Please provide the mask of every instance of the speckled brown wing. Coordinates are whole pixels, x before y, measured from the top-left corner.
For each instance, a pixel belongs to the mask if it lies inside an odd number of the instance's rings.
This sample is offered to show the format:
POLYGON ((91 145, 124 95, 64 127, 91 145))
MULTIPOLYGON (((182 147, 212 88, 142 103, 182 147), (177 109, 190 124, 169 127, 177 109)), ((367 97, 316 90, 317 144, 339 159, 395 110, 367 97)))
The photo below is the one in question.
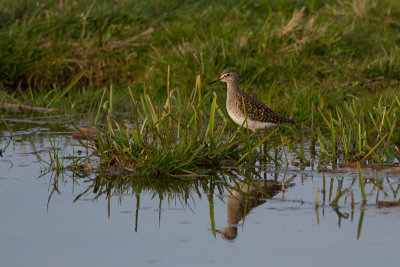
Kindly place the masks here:
MULTIPOLYGON (((265 105, 256 99, 247 94, 243 92, 241 92, 244 100, 245 105, 246 113, 249 119, 264 122, 279 124, 294 124, 294 121, 293 121, 278 114, 273 111, 265 105)), ((243 104, 241 108, 243 109, 243 104)))

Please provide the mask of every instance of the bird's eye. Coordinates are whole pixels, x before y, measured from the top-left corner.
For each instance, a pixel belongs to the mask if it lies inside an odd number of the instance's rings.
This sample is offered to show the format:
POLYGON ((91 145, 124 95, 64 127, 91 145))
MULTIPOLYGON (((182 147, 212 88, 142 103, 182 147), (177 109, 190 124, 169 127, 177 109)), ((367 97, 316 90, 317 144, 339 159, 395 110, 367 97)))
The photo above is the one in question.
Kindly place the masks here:
POLYGON ((229 73, 225 76, 229 76, 228 77, 232 74, 229 73))

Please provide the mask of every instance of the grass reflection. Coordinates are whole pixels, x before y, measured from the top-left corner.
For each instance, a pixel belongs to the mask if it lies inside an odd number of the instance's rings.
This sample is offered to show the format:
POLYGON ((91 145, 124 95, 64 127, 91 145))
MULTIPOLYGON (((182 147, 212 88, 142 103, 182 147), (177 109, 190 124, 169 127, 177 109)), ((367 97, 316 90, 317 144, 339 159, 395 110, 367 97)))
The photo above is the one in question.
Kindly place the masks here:
MULTIPOLYGON (((342 220, 348 220, 353 224, 355 212, 360 212, 356 237, 360 239, 365 212, 386 207, 396 208, 400 203, 397 199, 398 192, 400 187, 398 176, 388 176, 382 173, 363 170, 364 193, 360 188, 358 172, 343 174, 334 173, 327 179, 324 174, 316 172, 304 170, 300 176, 299 171, 273 169, 267 166, 261 166, 256 169, 227 169, 214 176, 204 177, 189 177, 130 176, 117 171, 103 170, 95 176, 89 177, 76 172, 73 176, 74 183, 78 185, 79 192, 73 200, 106 198, 107 202, 107 214, 111 216, 111 199, 117 197, 119 201, 123 201, 123 196, 134 195, 136 199, 135 222, 135 232, 139 231, 139 220, 141 205, 141 196, 148 195, 151 199, 158 198, 158 222, 162 224, 161 215, 162 208, 166 203, 170 208, 171 202, 189 210, 196 201, 202 201, 205 195, 209 205, 209 219, 211 232, 215 239, 218 235, 223 239, 233 241, 238 237, 238 228, 245 225, 247 215, 255 208, 264 205, 260 212, 272 212, 277 207, 285 212, 289 212, 293 208, 299 207, 303 209, 314 208, 315 212, 316 223, 321 224, 327 220, 327 214, 336 214, 338 227, 342 228, 342 220), (226 224, 223 228, 215 222, 224 216, 220 213, 216 213, 215 204, 221 201, 225 204, 226 210, 226 224), (323 190, 316 190, 318 196, 318 204, 307 192, 311 185, 323 190), (366 196, 366 203, 362 197, 366 196)), ((60 193, 59 183, 65 182, 66 178, 61 173, 61 178, 54 172, 53 186, 49 198, 49 203, 55 192, 60 193)))

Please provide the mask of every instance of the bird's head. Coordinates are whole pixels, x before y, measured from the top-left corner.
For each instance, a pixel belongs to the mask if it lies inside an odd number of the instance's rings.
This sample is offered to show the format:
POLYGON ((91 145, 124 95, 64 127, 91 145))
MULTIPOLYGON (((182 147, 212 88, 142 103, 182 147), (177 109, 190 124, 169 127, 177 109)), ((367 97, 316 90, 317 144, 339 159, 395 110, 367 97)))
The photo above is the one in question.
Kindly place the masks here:
POLYGON ((219 81, 226 82, 224 83, 234 82, 238 80, 238 76, 236 71, 231 69, 226 69, 228 70, 224 70, 218 78, 207 84, 209 85, 215 83, 219 81))

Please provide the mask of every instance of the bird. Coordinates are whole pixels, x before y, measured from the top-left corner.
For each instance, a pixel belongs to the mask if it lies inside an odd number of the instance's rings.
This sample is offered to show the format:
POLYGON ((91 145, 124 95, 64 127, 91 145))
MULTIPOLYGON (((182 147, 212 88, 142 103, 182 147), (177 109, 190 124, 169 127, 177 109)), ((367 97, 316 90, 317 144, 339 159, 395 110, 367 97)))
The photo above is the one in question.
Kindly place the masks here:
POLYGON ((229 115, 236 124, 243 125, 247 117, 247 127, 254 132, 258 130, 286 124, 292 124, 296 123, 292 120, 282 116, 276 113, 258 100, 251 96, 240 90, 238 83, 238 75, 236 71, 232 69, 228 69, 223 71, 219 77, 207 84, 210 85, 219 81, 227 83, 227 92, 226 107, 229 115))

